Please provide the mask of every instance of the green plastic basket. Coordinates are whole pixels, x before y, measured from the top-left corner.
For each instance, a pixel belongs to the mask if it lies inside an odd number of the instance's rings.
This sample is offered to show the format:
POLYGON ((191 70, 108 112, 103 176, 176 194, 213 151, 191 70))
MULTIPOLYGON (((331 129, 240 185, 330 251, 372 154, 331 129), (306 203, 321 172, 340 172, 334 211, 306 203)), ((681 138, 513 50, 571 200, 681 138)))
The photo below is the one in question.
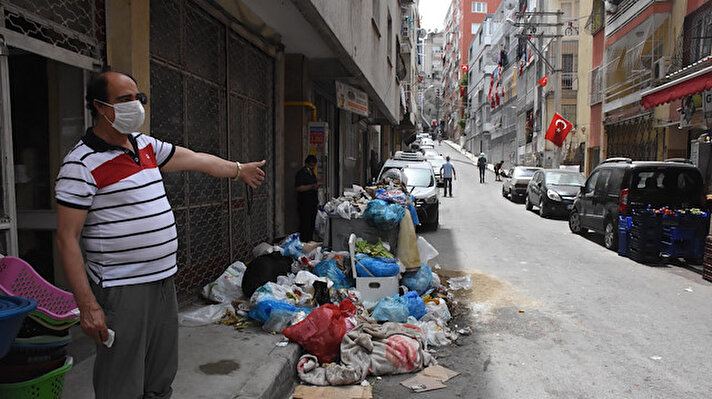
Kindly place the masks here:
POLYGON ((31 380, 16 383, 0 384, 0 398, 7 399, 61 399, 63 390, 64 378, 65 373, 72 367, 73 361, 72 357, 68 356, 63 366, 41 376, 31 380))

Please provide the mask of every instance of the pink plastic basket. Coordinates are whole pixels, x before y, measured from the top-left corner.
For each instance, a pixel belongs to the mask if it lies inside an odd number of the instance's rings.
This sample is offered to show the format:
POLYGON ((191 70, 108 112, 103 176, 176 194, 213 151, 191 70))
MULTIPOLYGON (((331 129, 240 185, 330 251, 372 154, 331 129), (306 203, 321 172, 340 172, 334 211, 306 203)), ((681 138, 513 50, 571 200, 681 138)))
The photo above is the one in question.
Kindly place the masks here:
POLYGON ((26 262, 18 257, 6 256, 0 260, 0 290, 8 295, 17 296, 33 299, 38 303, 36 311, 56 320, 64 320, 77 318, 79 314, 73 294, 56 287, 46 281, 26 262))

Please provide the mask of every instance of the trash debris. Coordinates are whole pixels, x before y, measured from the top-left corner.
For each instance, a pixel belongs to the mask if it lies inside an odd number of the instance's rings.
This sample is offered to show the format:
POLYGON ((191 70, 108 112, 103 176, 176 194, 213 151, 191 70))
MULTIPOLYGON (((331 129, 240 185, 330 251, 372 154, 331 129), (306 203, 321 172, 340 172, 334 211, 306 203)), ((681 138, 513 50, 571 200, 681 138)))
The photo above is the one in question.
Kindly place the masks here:
POLYGON ((525 313, 525 310, 523 309, 519 309, 519 311, 517 312, 521 313, 525 313))
POLYGON ((366 209, 363 214, 363 218, 367 221, 368 224, 380 230, 389 230, 398 227, 406 212, 402 206, 394 203, 389 203, 381 199, 377 199, 369 202, 366 209))
POLYGON ((400 272, 400 265, 396 259, 384 257, 371 257, 364 254, 356 254, 356 263, 357 277, 390 277, 398 275, 400 272))
POLYGON ((466 336, 468 336, 472 334, 472 329, 469 327, 465 327, 467 328, 464 328, 457 330, 458 334, 466 336))
POLYGON ((417 272, 409 272, 404 274, 401 281, 408 289, 412 291, 416 291, 420 295, 424 295, 427 290, 431 287, 431 283, 433 279, 432 272, 431 268, 423 264, 417 272))
POLYGON ((442 382, 445 382, 454 377, 460 375, 460 373, 455 371, 451 370, 439 365, 431 366, 426 368, 418 374, 437 379, 442 382))
POLYGON ((246 297, 251 297, 256 290, 267 282, 276 282, 279 275, 288 275, 291 271, 291 266, 292 260, 277 252, 273 252, 256 258, 248 264, 242 279, 242 289, 246 297))
POLYGON ((462 289, 467 290, 471 289, 472 287, 471 275, 468 275, 460 277, 455 277, 448 279, 448 285, 451 290, 458 290, 462 289))
POLYGON ((435 378, 419 374, 400 382, 400 384, 410 389, 414 392, 424 392, 448 387, 439 380, 435 378))
POLYGON ((650 359, 653 360, 657 361, 662 360, 662 357, 660 356, 651 356, 650 359))
POLYGON ((228 303, 236 299, 243 297, 242 284, 242 279, 247 268, 244 263, 237 261, 232 264, 224 271, 220 277, 213 282, 204 286, 202 290, 202 296, 209 300, 220 303, 228 303))
POLYGON ((401 323, 405 323, 407 320, 410 313, 409 310, 409 302, 407 298, 394 295, 395 296, 383 298, 378 301, 371 315, 375 321, 387 321, 401 323))
POLYGON ((343 337, 346 333, 346 327, 343 314, 338 306, 331 304, 327 304, 314 309, 303 321, 285 329, 282 332, 287 338, 303 347, 306 351, 315 355, 320 362, 331 362, 339 357, 339 347, 343 337))
POLYGON ((286 347, 288 345, 289 341, 280 341, 276 343, 275 342, 275 346, 280 347, 286 347))
POLYGON ((295 389, 293 396, 294 399, 372 399, 372 388, 370 385, 364 386, 332 387, 331 386, 325 387, 319 387, 302 385, 298 385, 295 389))
POLYGON ((418 249, 419 251, 420 259, 423 264, 428 264, 426 263, 440 254, 426 239, 419 235, 417 242, 418 249))
POLYGON ((688 287, 684 289, 686 292, 693 292, 693 289, 690 287, 688 287))
POLYGON ((179 324, 182 326, 194 327, 199 326, 208 325, 219 321, 228 310, 232 310, 232 305, 229 303, 222 303, 218 304, 210 305, 191 310, 193 311, 183 312, 178 315, 179 324))

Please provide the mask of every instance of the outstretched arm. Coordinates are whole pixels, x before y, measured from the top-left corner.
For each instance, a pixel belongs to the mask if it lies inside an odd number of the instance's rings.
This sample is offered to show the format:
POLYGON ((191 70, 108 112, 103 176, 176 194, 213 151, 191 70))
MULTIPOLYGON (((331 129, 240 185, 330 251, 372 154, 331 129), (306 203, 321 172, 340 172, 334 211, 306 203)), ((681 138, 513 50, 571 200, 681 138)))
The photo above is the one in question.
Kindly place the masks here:
POLYGON ((258 162, 240 163, 229 161, 207 153, 197 153, 184 147, 176 146, 175 152, 171 159, 160 169, 165 172, 186 171, 197 171, 208 174, 215 177, 224 177, 233 178, 239 174, 239 179, 244 181, 254 189, 261 184, 265 177, 265 172, 261 169, 267 161, 263 160, 258 162))

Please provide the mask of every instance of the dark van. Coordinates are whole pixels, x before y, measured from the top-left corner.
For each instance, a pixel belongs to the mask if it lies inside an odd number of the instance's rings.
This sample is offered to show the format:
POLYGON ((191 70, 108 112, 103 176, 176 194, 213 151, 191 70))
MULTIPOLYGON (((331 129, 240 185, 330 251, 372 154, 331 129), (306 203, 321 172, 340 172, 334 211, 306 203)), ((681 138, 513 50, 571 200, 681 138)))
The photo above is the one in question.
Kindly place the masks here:
POLYGON ((575 200, 569 216, 569 226, 572 233, 583 234, 589 229, 604 235, 604 244, 607 249, 616 250, 618 243, 618 217, 631 215, 633 209, 658 208, 665 206, 676 209, 702 207, 704 203, 704 183, 699 169, 688 160, 676 159, 656 162, 644 161, 633 161, 628 158, 611 158, 601 163, 590 175, 575 200))

